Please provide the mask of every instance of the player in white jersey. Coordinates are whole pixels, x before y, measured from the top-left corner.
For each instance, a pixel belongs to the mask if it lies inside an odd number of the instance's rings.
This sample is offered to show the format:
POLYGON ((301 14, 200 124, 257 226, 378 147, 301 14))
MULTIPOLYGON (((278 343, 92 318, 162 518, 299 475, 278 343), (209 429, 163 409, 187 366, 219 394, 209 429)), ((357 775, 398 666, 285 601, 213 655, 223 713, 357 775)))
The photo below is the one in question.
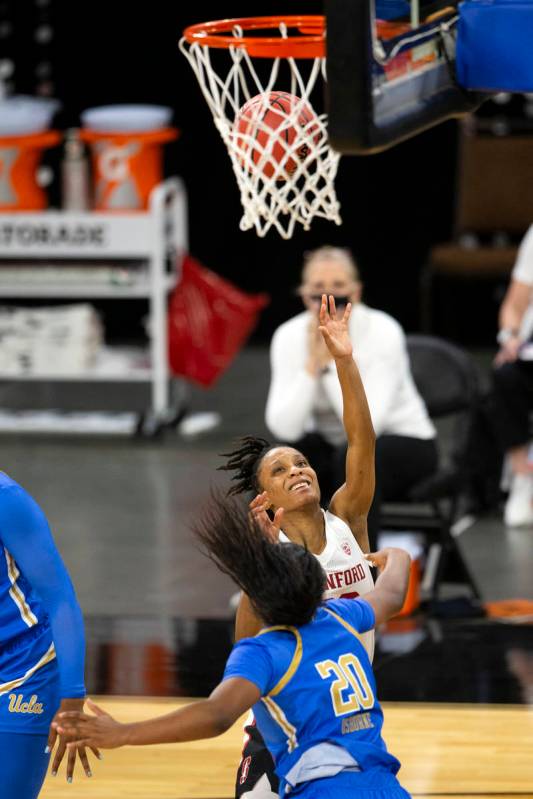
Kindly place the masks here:
MULTIPOLYGON (((325 571, 327 579, 327 587, 324 595, 324 599, 343 598, 349 598, 362 596, 375 588, 369 565, 359 544, 345 521, 326 510, 324 514, 326 543, 323 551, 315 555, 325 571)), ((373 657, 374 643, 374 634, 373 630, 361 635, 371 661, 373 657)), ((281 530, 278 539, 286 542, 290 540, 281 530)))
MULTIPOLYGON (((342 315, 336 311, 334 297, 323 295, 319 318, 319 329, 334 360, 343 398, 343 420, 347 441, 345 483, 334 493, 327 512, 320 507, 320 489, 315 471, 303 455, 291 446, 272 446, 262 438, 245 437, 238 450, 227 454, 228 460, 222 469, 232 471, 235 483, 229 494, 252 492, 255 496, 250 505, 251 512, 268 536, 275 540, 288 540, 303 545, 318 558, 327 574, 328 588, 325 597, 354 596, 363 595, 372 589, 373 583, 369 567, 363 555, 369 551, 366 519, 374 493, 374 458, 375 436, 363 386, 353 357, 348 325, 351 308, 349 303, 342 315)), ((238 799, 276 799, 278 786, 272 759, 253 723, 247 724, 243 755, 237 776, 236 795, 238 799)), ((255 635, 262 626, 247 596, 243 594, 237 611, 236 639, 255 635)), ((367 640, 370 656, 373 651, 373 637, 367 640)))

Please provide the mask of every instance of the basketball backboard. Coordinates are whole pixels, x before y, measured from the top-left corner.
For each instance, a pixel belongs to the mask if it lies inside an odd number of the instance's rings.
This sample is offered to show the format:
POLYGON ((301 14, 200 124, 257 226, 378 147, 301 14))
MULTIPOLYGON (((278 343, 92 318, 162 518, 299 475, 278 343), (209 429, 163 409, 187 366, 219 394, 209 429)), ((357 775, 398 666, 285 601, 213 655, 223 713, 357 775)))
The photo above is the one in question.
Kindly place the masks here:
POLYGON ((420 23, 414 28, 411 20, 398 19, 385 21, 376 19, 376 0, 325 0, 326 25, 327 77, 326 91, 330 145, 342 154, 367 154, 381 151, 451 117, 458 117, 475 109, 481 102, 481 95, 465 90, 456 83, 454 70, 455 50, 456 3, 452 2, 435 11, 436 4, 432 2, 431 15, 425 18, 422 7, 420 23))

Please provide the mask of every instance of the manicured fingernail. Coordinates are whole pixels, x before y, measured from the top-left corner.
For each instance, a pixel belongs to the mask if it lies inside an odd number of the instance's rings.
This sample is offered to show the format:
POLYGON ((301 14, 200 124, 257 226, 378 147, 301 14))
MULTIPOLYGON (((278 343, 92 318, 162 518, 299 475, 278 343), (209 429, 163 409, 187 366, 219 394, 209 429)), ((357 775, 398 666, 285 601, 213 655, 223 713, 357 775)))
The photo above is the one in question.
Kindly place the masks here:
POLYGON ((47 745, 45 748, 44 752, 45 754, 49 754, 51 750, 50 746, 47 745))
POLYGON ((98 757, 99 760, 103 760, 104 758, 103 754, 99 753, 97 757, 98 757))
POLYGON ((87 777, 91 778, 93 776, 91 771, 90 770, 86 772, 87 777))
POLYGON ((68 778, 67 776, 67 781, 69 784, 72 783, 73 779, 70 775, 68 778))
POLYGON ((52 777, 56 777, 57 775, 57 771, 52 771, 51 774, 52 777))

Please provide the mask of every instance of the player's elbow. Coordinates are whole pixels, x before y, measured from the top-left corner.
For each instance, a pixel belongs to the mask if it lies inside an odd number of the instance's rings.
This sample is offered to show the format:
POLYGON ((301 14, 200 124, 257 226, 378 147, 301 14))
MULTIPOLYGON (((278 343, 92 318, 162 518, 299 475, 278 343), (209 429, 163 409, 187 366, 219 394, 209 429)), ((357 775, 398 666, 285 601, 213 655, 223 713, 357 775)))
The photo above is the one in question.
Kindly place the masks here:
POLYGON ((221 703, 207 698, 206 702, 209 712, 209 718, 211 731, 211 735, 214 737, 221 735, 231 728, 236 719, 234 717, 221 703))

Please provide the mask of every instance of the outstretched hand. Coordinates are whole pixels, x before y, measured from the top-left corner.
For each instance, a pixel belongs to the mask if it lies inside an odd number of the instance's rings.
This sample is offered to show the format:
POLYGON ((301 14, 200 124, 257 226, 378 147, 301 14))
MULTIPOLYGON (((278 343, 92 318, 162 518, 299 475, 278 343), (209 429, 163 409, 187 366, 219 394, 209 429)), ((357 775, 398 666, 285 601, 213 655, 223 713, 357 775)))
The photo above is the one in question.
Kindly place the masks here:
POLYGON ((351 303, 348 303, 341 319, 337 319, 337 315, 334 296, 329 295, 329 308, 327 295, 323 294, 319 316, 320 325, 319 329, 324 339, 326 345, 332 357, 336 359, 352 355, 353 349, 349 334, 348 323, 352 308, 351 303))
POLYGON ((118 722, 109 714, 90 700, 87 700, 87 706, 95 714, 91 716, 79 711, 72 711, 60 713, 54 725, 60 734, 69 737, 71 741, 68 745, 69 750, 78 747, 86 746, 104 748, 116 748, 125 744, 124 732, 127 726, 118 722))
MULTIPOLYGON (((51 775, 55 777, 67 751, 66 780, 72 783, 76 759, 79 760, 87 777, 91 777, 92 773, 86 750, 85 745, 73 746, 69 745, 73 739, 69 734, 59 729, 59 723, 60 715, 66 712, 82 712, 85 701, 83 698, 64 698, 61 702, 60 706, 52 721, 48 737, 46 750, 50 752, 55 749, 52 755, 51 775)), ((95 756, 101 760, 101 755, 94 746, 88 745, 95 756)))
POLYGON ((378 551, 370 553, 364 555, 365 559, 369 562, 369 564, 377 569, 379 574, 383 572, 387 565, 392 554, 398 553, 398 548, 391 547, 387 547, 378 551))
POLYGON ((274 519, 271 520, 267 512, 269 505, 267 492, 266 491, 257 495, 249 504, 250 514, 251 517, 259 527, 267 538, 273 543, 278 543, 281 526, 284 510, 283 508, 278 508, 274 515, 274 519))

